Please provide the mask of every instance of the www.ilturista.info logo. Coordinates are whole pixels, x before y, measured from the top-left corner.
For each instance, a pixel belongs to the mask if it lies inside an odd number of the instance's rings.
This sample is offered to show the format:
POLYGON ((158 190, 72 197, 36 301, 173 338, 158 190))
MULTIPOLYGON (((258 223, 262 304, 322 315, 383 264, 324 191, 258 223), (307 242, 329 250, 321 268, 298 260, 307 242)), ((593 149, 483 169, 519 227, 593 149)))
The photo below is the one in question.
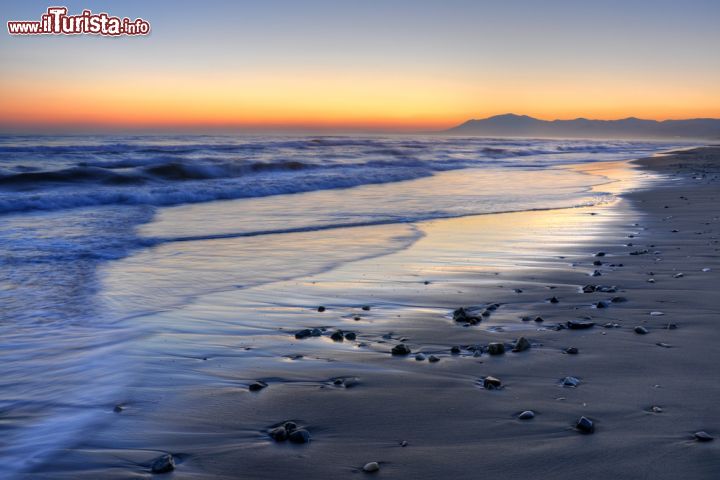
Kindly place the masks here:
POLYGON ((8 33, 14 35, 69 35, 86 34, 112 36, 133 35, 147 35, 150 31, 150 23, 140 18, 133 20, 126 17, 122 18, 111 16, 106 13, 93 14, 90 10, 84 10, 78 15, 68 15, 68 7, 49 7, 46 13, 42 15, 40 21, 7 21, 8 33))

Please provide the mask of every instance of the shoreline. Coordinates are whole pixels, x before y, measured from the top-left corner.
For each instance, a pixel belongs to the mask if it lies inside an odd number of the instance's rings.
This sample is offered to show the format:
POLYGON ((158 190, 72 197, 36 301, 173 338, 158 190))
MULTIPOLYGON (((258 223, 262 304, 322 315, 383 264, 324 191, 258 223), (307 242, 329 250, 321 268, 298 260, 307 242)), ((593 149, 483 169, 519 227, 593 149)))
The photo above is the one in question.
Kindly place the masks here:
POLYGON ((529 473, 538 478, 629 476, 633 478, 676 478, 684 475, 708 478, 719 469, 718 442, 696 443, 691 434, 700 429, 717 436, 720 424, 711 408, 720 391, 708 375, 700 379, 693 373, 720 359, 712 347, 720 337, 712 327, 719 303, 709 294, 718 280, 716 220, 711 214, 718 188, 709 166, 678 166, 678 157, 670 155, 653 171, 685 176, 705 171, 706 178, 695 185, 668 182, 622 196, 617 205, 582 207, 564 212, 523 212, 421 222, 427 235, 405 251, 345 265, 337 270, 250 292, 220 292, 180 310, 156 315, 167 330, 135 354, 156 353, 145 368, 160 373, 172 363, 171 378, 157 378, 154 385, 135 385, 110 426, 31 474, 32 478, 148 478, 150 461, 164 452, 173 453, 178 464, 172 478, 258 478, 277 478, 291 474, 309 478, 354 477, 366 462, 379 461, 382 475, 439 478, 476 472, 512 478, 529 473), (266 435, 270 425, 293 419, 313 435, 310 445, 277 445, 266 435), (462 327, 450 315, 456 307, 496 303, 501 305, 477 326, 462 327), (522 335, 532 343, 530 351, 476 356, 477 347, 496 341, 510 345, 522 335), (588 330, 557 330, 552 327, 588 316, 597 324, 588 330), (579 415, 593 419, 597 427, 594 435, 582 435, 572 428, 579 415), (308 327, 328 327, 322 338, 296 340, 293 333, 308 327), (583 294, 578 288, 587 283, 617 285, 617 292, 583 294), (338 329, 355 332, 357 341, 332 342, 328 334, 338 329), (505 388, 493 392, 482 388, 482 376, 500 377, 505 388), (406 358, 391 357, 389 349, 402 341, 414 351, 406 358), (629 300, 600 309, 591 305, 619 295, 629 300), (563 388, 558 382, 567 375, 581 379, 578 388, 563 388), (435 365, 413 359, 416 352, 441 358, 435 365), (532 420, 518 420, 515 415, 528 408, 537 414, 532 420), (516 250, 511 257, 489 248, 501 244, 516 250), (269 385, 257 393, 246 390, 256 379, 269 385), (200 328, 212 340, 200 343, 191 337, 200 328), (528 315, 544 317, 542 324, 520 320, 528 315), (649 328, 649 335, 634 334, 636 325, 649 328), (572 345, 580 350, 576 356, 562 353, 572 345), (649 268, 655 270, 655 283, 647 283, 649 268), (327 307, 322 313, 308 309, 313 304, 327 307), (677 323, 677 330, 662 329, 666 323, 677 323), (604 323, 617 323, 619 328, 602 328, 604 323), (668 210, 674 214, 669 230, 668 210), (666 315, 649 316, 655 309, 666 315), (602 276, 588 276, 596 268, 602 276), (449 352, 457 344, 460 354, 449 352))

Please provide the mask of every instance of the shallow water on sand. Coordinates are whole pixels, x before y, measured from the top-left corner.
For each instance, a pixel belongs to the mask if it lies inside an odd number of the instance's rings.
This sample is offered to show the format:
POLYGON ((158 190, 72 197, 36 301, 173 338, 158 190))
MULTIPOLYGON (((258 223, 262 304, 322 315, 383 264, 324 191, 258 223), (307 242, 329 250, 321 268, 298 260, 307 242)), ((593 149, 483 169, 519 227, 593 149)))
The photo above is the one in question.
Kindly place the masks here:
MULTIPOLYGON (((42 465, 60 449, 81 443, 87 434, 116 422, 113 408, 120 403, 129 411, 157 403, 168 394, 184 397, 200 386, 233 389, 264 371, 290 382, 315 381, 324 375, 286 356, 293 354, 324 361, 345 353, 362 356, 383 346, 377 344, 368 350, 321 340, 327 352, 300 349, 289 339, 291 330, 319 322, 315 309, 320 302, 340 311, 340 324, 357 325, 355 315, 381 326, 384 314, 441 313, 437 303, 417 301, 426 280, 433 284, 446 276, 475 274, 484 269, 527 268, 534 260, 562 246, 557 240, 567 234, 562 221, 577 225, 579 217, 534 214, 489 215, 466 228, 464 215, 580 206, 611 202, 618 191, 633 187, 637 177, 627 167, 619 167, 622 188, 604 176, 565 168, 536 169, 553 161, 534 149, 523 166, 469 168, 465 163, 409 176, 415 179, 377 184, 371 179, 357 179, 355 187, 157 208, 142 198, 160 198, 153 186, 129 203, 5 214, 0 231, 3 273, 0 283, 2 356, 0 408, 4 433, 0 449, 0 463, 6 472, 21 472, 42 465), (432 226, 442 218, 454 218, 449 237, 432 226), (375 302, 370 314, 357 309, 368 298, 375 302), (348 265, 361 265, 348 276, 348 265), (241 362, 243 371, 229 372, 241 362)), ((16 186, 11 187, 21 201, 56 201, 16 186)), ((459 159, 470 162, 469 146, 443 146, 459 159)), ((147 437, 162 436, 162 425, 151 422, 141 429, 147 437)), ((68 194, 68 185, 60 185, 52 195, 68 194)), ((573 160, 582 152, 581 145, 569 155, 573 160)), ((193 194, 202 194, 204 187, 193 185, 193 194)), ((68 199, 86 198, 74 190, 68 199)), ((91 187, 90 197, 97 199, 97 189, 91 187)), ((585 234, 601 227, 597 221, 585 234)), ((620 146, 611 155, 624 155, 620 146)), ((564 237, 571 244, 582 239, 564 237)), ((284 170, 273 181, 290 174, 284 170)))

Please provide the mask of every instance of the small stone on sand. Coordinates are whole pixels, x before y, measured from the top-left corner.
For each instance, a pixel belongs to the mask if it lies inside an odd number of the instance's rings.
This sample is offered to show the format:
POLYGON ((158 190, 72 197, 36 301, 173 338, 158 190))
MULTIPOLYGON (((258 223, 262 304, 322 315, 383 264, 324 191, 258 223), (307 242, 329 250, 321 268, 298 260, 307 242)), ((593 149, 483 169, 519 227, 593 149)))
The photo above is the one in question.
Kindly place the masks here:
POLYGON ((248 389, 250 390, 248 391, 259 391, 267 387, 269 385, 266 383, 261 381, 257 381, 249 385, 248 389))
POLYGON ((322 313, 323 312, 326 310, 326 307, 322 306, 319 306, 317 309, 317 311, 322 313))
POLYGON ((487 350, 490 355, 497 355, 504 354, 505 352, 505 347, 503 343, 497 342, 490 342, 492 343, 488 344, 487 350))
POLYGON ((288 432, 284 426, 280 426, 272 429, 269 433, 270 437, 277 442, 281 442, 287 440, 288 436, 288 432))
POLYGON ((576 423, 576 428, 579 432, 590 434, 594 432, 594 425, 592 421, 586 417, 582 416, 576 423))
POLYGON ((531 348, 531 345, 529 341, 524 337, 520 337, 516 342, 512 351, 515 352, 521 352, 531 348))
POLYGON ((356 340, 356 333, 352 332, 346 332, 344 335, 345 339, 351 341, 356 340))
POLYGON ((451 354, 456 355, 460 354, 461 352, 461 348, 458 346, 452 346, 450 350, 451 354))
POLYGON ((344 335, 342 331, 340 330, 338 330, 332 333, 330 337, 333 341, 338 342, 342 342, 344 339, 344 335))
POLYGON ((634 328, 634 332, 637 334, 644 335, 649 333, 649 332, 645 327, 641 326, 637 326, 634 328))
POLYGON ((654 316, 660 316, 664 315, 664 313, 659 311, 653 311, 649 313, 651 314, 649 315, 654 316))
POLYGON ((378 462, 370 462, 366 464, 362 468, 364 472, 371 473, 379 471, 380 469, 378 462))
POLYGON ((534 418, 535 414, 533 411, 527 410, 528 411, 524 411, 518 415, 518 419, 524 420, 528 420, 534 418))
POLYGON ((175 468, 175 464, 173 456, 170 454, 165 454, 160 457, 156 458, 152 463, 150 468, 152 473, 167 473, 173 471, 175 468))
POLYGON ((502 387, 502 382, 497 378, 492 376, 488 376, 483 379, 483 387, 488 390, 497 389, 501 387, 502 387))
POLYGON ((578 330, 579 329, 587 329, 593 327, 595 324, 595 322, 587 321, 568 321, 567 323, 566 321, 567 328, 572 329, 578 330))
POLYGON ((428 359, 429 362, 431 363, 435 363, 441 361, 439 360, 441 359, 434 355, 430 355, 428 359))
POLYGON ((577 347, 570 347, 566 349, 565 348, 564 353, 574 355, 579 353, 579 351, 577 347))
POLYGON ((293 443, 299 444, 308 443, 310 440, 310 435, 308 431, 304 429, 298 429, 291 432, 288 437, 289 441, 293 443))
POLYGON ((401 343, 392 348, 391 353, 392 355, 399 356, 403 356, 408 355, 411 353, 411 349, 406 345, 403 343, 401 343))
POLYGON ((415 356, 415 360, 418 361, 423 361, 427 358, 426 357, 423 353, 419 353, 415 356))
POLYGON ((366 305, 365 305, 361 307, 363 311, 368 311, 372 308, 370 306, 366 305))
POLYGON ((563 378, 561 382, 562 385, 568 387, 576 387, 581 383, 579 379, 575 377, 569 376, 564 378, 563 378))
POLYGON ((699 431, 694 433, 694 437, 697 441, 702 442, 706 442, 713 441, 714 437, 704 431, 699 431))

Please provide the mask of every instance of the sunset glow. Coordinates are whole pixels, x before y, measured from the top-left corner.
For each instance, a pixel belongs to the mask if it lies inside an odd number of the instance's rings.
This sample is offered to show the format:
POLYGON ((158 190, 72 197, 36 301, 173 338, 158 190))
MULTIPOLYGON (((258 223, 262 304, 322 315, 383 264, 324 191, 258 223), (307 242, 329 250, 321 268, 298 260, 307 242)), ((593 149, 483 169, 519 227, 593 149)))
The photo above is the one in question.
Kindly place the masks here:
MULTIPOLYGON (((465 120, 510 112, 526 114, 545 119, 586 117, 606 120, 631 116, 653 119, 720 116, 720 62, 711 51, 720 41, 717 28, 690 30, 691 24, 712 20, 668 3, 650 14, 639 7, 626 7, 618 27, 570 24, 562 31, 548 32, 525 17, 506 29, 497 26, 509 20, 501 6, 487 5, 482 8, 464 2, 465 16, 437 6, 417 12, 365 2, 361 5, 330 6, 327 2, 313 2, 302 11, 285 2, 271 2, 265 7, 242 8, 228 4, 223 17, 197 7, 183 8, 183 13, 166 12, 138 1, 107 5, 113 14, 147 18, 153 25, 152 34, 141 38, 53 37, 1 37, 0 53, 5 72, 0 77, 0 128, 7 130, 268 128, 308 129, 431 130, 448 128, 465 120), (683 34, 668 36, 661 30, 670 18, 683 34), (267 24, 270 9, 288 7, 267 24), (324 27, 309 26, 312 15, 319 15, 324 27), (646 40, 622 45, 623 35, 646 40), (443 24, 435 24, 432 13, 442 16, 443 24)), ((47 7, 41 2, 28 2, 5 9, 3 20, 35 18, 47 7)), ((594 7, 562 13, 583 22, 586 14, 610 15, 609 9, 594 7)), ((68 8, 74 13, 84 7, 74 1, 68 8)), ((529 12, 538 7, 526 5, 529 12)))

